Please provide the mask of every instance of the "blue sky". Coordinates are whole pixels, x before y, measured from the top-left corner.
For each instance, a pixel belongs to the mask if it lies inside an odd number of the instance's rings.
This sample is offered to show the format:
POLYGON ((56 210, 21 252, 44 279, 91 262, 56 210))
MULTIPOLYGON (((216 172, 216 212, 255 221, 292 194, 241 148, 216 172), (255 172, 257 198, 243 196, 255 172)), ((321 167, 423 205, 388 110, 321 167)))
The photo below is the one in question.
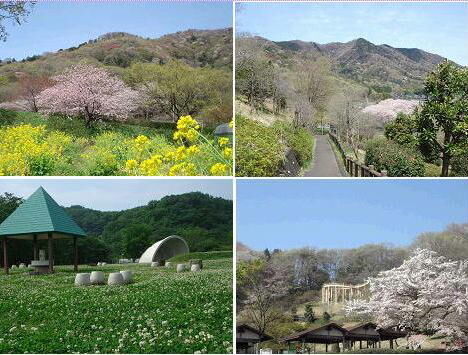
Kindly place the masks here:
POLYGON ((81 205, 89 208, 106 211, 126 209, 144 205, 153 200, 158 200, 167 195, 198 191, 217 197, 221 197, 232 200, 232 179, 180 179, 176 178, 166 179, 35 179, 14 179, 2 178, 0 182, 0 193, 9 192, 21 197, 29 197, 40 185, 60 204, 67 207, 73 205, 81 205))
POLYGON ((311 3, 242 3, 236 14, 236 31, 241 32, 249 32, 276 41, 292 40, 297 39, 321 43, 338 42, 345 42, 362 37, 376 44, 387 44, 395 47, 418 48, 447 57, 462 65, 468 65, 468 8, 468 3, 450 3, 446 2, 434 3, 403 3, 399 2, 389 3, 376 2, 372 3, 311 3))
POLYGON ((145 37, 156 38, 166 34, 189 29, 214 29, 232 27, 232 4, 228 2, 158 2, 146 1, 116 2, 110 1, 98 2, 80 1, 76 2, 68 1, 46 1, 37 3, 28 17, 26 23, 20 26, 6 23, 9 36, 6 42, 0 42, 0 58, 12 57, 19 59, 35 54, 68 48, 97 37, 105 33, 119 31, 127 32, 145 37))
POLYGON ((468 223, 468 183, 464 180, 441 179, 435 180, 382 180, 374 179, 362 181, 336 180, 300 180, 296 179, 266 180, 243 180, 237 180, 237 240, 257 250, 280 248, 287 249, 302 247, 335 248, 355 247, 368 243, 390 243, 394 245, 407 245, 420 233, 430 231, 442 231, 449 223, 468 223))

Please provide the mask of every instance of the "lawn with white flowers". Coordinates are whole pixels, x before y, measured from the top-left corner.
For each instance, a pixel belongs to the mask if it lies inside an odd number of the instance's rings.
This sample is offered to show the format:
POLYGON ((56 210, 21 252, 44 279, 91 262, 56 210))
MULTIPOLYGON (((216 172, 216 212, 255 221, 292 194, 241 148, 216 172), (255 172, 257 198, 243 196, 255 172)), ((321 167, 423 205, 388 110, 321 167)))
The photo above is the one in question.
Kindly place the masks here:
POLYGON ((107 273, 122 270, 133 270, 135 283, 125 286, 96 286, 74 287, 75 274, 70 266, 57 267, 54 275, 31 276, 20 268, 7 275, 0 275, 0 353, 195 353, 232 353, 232 259, 204 260, 204 269, 200 272, 177 273, 172 269, 162 267, 156 268, 140 265, 108 265, 100 267, 80 266, 80 272, 103 271, 107 273))

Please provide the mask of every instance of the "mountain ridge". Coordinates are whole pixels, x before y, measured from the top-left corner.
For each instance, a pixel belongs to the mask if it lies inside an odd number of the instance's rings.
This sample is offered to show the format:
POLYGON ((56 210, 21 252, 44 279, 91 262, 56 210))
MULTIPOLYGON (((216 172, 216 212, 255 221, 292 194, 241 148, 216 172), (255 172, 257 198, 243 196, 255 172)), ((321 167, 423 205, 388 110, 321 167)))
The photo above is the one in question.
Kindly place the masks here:
POLYGON ((333 42, 322 44, 312 41, 293 40, 285 41, 273 41, 255 35, 254 40, 263 47, 268 58, 281 66, 289 61, 296 61, 323 56, 330 60, 334 72, 339 75, 370 87, 383 88, 388 91, 403 92, 417 92, 422 89, 424 78, 445 58, 437 54, 431 53, 418 48, 404 48, 394 47, 388 44, 375 44, 364 38, 359 38, 346 42, 333 42))

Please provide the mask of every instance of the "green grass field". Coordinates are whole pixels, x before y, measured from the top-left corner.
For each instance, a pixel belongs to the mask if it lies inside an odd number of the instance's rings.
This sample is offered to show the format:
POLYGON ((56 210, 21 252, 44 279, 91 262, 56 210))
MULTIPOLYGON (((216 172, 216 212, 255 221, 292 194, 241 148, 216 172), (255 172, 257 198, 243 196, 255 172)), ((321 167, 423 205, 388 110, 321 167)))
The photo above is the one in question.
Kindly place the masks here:
POLYGON ((134 283, 124 286, 96 286, 74 287, 74 273, 71 266, 59 266, 53 275, 30 276, 20 268, 9 274, 0 276, 0 353, 183 353, 232 353, 232 258, 205 261, 202 272, 176 273, 175 268, 154 268, 144 265, 108 265, 101 267, 81 266, 80 273, 101 270, 107 273, 122 270, 132 270, 134 274, 134 283))

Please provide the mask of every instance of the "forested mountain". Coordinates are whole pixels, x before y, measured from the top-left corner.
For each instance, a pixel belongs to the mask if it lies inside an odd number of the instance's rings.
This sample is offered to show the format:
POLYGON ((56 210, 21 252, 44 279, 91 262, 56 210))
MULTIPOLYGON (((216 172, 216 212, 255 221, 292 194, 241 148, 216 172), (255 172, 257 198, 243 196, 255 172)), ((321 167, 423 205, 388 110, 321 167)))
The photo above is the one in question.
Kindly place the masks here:
MULTIPOLYGON (((72 206, 65 209, 89 236, 79 240, 80 254, 80 262, 110 261, 119 258, 138 258, 144 250, 157 241, 171 235, 180 235, 188 242, 190 251, 232 250, 232 228, 233 224, 232 209, 232 201, 197 192, 166 196, 159 200, 150 201, 147 205, 117 212, 105 212, 94 210, 80 206, 72 206)), ((28 241, 11 241, 18 245, 10 247, 12 262, 27 262, 32 254, 32 244, 28 241)), ((70 263, 72 256, 71 241, 61 240, 56 243, 56 257, 57 263, 70 263)), ((15 203, 14 196, 5 196, 4 201, 0 198, 0 212, 3 207, 8 208, 15 203)))
POLYGON ((328 58, 332 64, 333 71, 341 77, 355 81, 380 91, 385 91, 389 92, 393 90, 399 91, 418 92, 422 86, 423 81, 427 74, 435 68, 444 58, 436 54, 429 53, 417 48, 395 48, 386 44, 378 45, 372 43, 363 38, 359 38, 345 43, 338 42, 322 44, 297 40, 276 42, 259 37, 254 37, 259 44, 263 47, 266 54, 272 61, 277 63, 281 66, 299 62, 309 57, 316 58, 322 56, 328 58))
POLYGON ((73 47, 31 56, 19 61, 4 57, 0 67, 0 75, 12 74, 16 72, 39 73, 43 75, 52 75, 62 71, 74 63, 86 60, 93 64, 101 64, 125 68, 136 62, 150 62, 162 64, 174 59, 180 60, 194 67, 201 67, 232 68, 232 28, 213 30, 189 30, 165 35, 156 39, 145 38, 122 32, 107 33, 96 39, 92 39, 73 47))

